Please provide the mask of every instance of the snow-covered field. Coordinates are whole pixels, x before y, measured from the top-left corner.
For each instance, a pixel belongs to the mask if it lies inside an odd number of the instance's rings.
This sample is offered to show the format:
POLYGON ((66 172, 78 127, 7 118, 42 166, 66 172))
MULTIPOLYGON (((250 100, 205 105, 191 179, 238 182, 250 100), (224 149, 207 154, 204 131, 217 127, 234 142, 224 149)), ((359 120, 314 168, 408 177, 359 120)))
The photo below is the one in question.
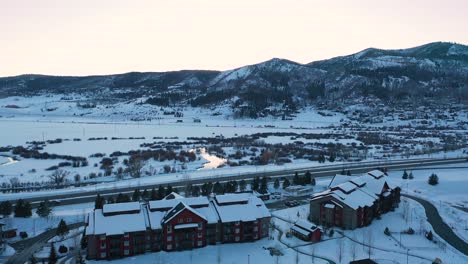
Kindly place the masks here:
POLYGON ((457 235, 468 242, 468 213, 453 207, 456 206, 468 209, 468 168, 465 164, 458 164, 439 166, 446 169, 437 169, 439 168, 430 169, 407 171, 408 173, 413 172, 414 179, 402 180, 403 171, 391 171, 389 174, 391 181, 401 186, 403 192, 419 197, 431 202, 437 209, 446 223, 450 226, 457 235), (433 172, 439 177, 439 184, 434 186, 428 184, 428 178, 433 172))

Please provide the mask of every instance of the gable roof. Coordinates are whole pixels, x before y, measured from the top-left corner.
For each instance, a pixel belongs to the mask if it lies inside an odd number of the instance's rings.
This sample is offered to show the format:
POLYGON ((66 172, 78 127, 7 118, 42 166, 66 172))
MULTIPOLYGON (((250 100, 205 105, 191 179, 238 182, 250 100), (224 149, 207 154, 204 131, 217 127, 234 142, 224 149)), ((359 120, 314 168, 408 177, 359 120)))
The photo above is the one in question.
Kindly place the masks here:
POLYGON ((166 223, 173 219, 176 216, 186 209, 190 211, 194 214, 205 220, 207 220, 206 217, 201 214, 189 206, 184 203, 185 202, 180 201, 179 203, 166 213, 162 220, 162 223, 166 223))

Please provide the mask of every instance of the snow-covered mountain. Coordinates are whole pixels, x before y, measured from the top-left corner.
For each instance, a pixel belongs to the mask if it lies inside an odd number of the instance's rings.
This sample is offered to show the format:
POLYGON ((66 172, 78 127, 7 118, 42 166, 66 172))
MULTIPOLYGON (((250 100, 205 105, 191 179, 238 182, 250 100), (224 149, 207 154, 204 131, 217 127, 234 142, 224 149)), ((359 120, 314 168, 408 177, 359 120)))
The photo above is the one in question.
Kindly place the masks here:
POLYGON ((459 100, 468 100, 468 46, 453 43, 437 42, 409 49, 393 50, 367 49, 352 55, 304 64, 276 58, 265 62, 222 72, 197 70, 153 73, 134 72, 115 75, 78 77, 60 76, 28 75, 0 78, 0 92, 3 96, 22 95, 65 94, 83 94, 89 98, 113 100, 144 98, 145 102, 157 105, 174 105, 211 106, 228 105, 235 109, 241 109, 240 115, 255 116, 257 112, 279 104, 284 109, 294 110, 302 105, 316 102, 329 103, 334 101, 371 95, 379 98, 384 102, 407 98, 422 99, 426 97, 433 98, 455 98, 459 100))

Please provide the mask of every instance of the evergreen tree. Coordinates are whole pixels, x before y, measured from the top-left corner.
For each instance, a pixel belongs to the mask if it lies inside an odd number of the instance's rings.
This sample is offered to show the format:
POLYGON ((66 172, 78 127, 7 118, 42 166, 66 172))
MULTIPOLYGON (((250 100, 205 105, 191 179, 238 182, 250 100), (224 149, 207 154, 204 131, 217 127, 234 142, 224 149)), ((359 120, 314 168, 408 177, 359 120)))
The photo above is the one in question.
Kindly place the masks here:
POLYGON ((223 187, 219 182, 219 181, 215 183, 213 187, 213 192, 218 195, 223 194, 224 192, 223 187))
POLYGON ((288 179, 285 179, 283 182, 283 189, 285 189, 290 186, 290 183, 288 179))
POLYGON ((9 216, 12 212, 13 208, 11 202, 9 201, 4 201, 0 203, 0 214, 4 216, 5 217, 9 216))
POLYGON ((165 196, 166 191, 164 186, 160 185, 158 189, 158 193, 157 200, 160 200, 164 198, 165 196))
POLYGON ((404 170, 402 177, 402 179, 408 179, 408 174, 406 170, 404 170))
POLYGON ((150 198, 151 201, 154 201, 158 199, 158 194, 155 189, 154 186, 151 191, 150 198))
POLYGON ((433 236, 432 231, 429 231, 426 235, 427 239, 432 241, 433 240, 433 236))
POLYGON ((300 184, 300 180, 298 174, 298 172, 295 172, 295 174, 293 178, 293 185, 298 185, 300 184))
POLYGON ((345 170, 344 168, 343 168, 340 174, 342 175, 346 175, 345 170))
POLYGON ((107 204, 111 204, 115 203, 115 201, 113 197, 111 196, 110 195, 107 199, 107 203, 106 201, 107 204))
POLYGON ((254 178, 252 182, 251 188, 253 191, 257 191, 259 188, 260 181, 258 176, 254 178))
POLYGON ((409 175, 409 179, 414 179, 414 176, 412 172, 410 172, 409 175))
POLYGON ((280 187, 280 183, 278 178, 276 178, 274 182, 274 188, 277 189, 280 187))
POLYGON ((306 171, 305 175, 304 173, 305 180, 305 184, 311 184, 311 179, 312 181, 311 177, 312 179, 312 173, 311 175, 310 171, 306 171))
POLYGON ((165 195, 166 196, 172 193, 173 191, 174 193, 173 187, 171 185, 167 185, 165 195))
POLYGON ((123 203, 130 202, 130 198, 129 196, 125 194, 120 193, 117 195, 116 202, 117 203, 123 203))
POLYGON ((264 194, 268 192, 268 181, 267 177, 262 177, 260 186, 259 191, 260 193, 264 194))
POLYGON ((428 180, 428 183, 431 185, 437 185, 439 182, 438 176, 437 175, 433 173, 433 175, 432 173, 428 180))
POLYGON ((135 189, 133 194, 132 197, 132 201, 139 201, 141 197, 141 194, 139 189, 135 189))
POLYGON ((239 183, 238 182, 234 180, 235 181, 232 181, 233 188, 233 192, 237 192, 239 185, 239 183))
POLYGON ((143 193, 142 194, 142 198, 145 200, 149 200, 150 196, 150 194, 147 189, 144 189, 143 193))
POLYGON ((102 209, 104 204, 104 198, 101 197, 100 194, 97 194, 95 201, 95 209, 102 209))
POLYGON ((201 194, 204 196, 208 196, 211 192, 208 187, 209 187, 208 183, 205 182, 202 186, 201 189, 201 194))
POLYGON ((51 243, 51 249, 49 254, 48 263, 51 264, 56 264, 58 260, 57 254, 55 248, 54 243, 51 243))
POLYGON ((239 188, 241 192, 244 192, 246 189, 247 184, 245 180, 243 179, 242 179, 239 184, 239 188))
POLYGON ((31 205, 29 202, 22 200, 24 199, 19 199, 16 203, 14 213, 15 217, 21 217, 26 218, 32 216, 31 205))
POLYGON ((40 216, 41 217, 48 217, 50 214, 52 210, 49 206, 49 202, 47 201, 41 201, 37 209, 36 210, 36 214, 40 216))
POLYGON ((351 171, 349 170, 347 170, 347 176, 352 176, 351 171))
POLYGON ((194 197, 198 197, 200 194, 200 187, 198 185, 194 185, 196 186, 193 186, 192 191, 192 196, 194 197))
POLYGON ((316 182, 315 177, 312 177, 311 180, 311 185, 314 186, 316 185, 316 182))
POLYGON ((69 231, 69 229, 66 223, 62 218, 57 228, 57 233, 55 233, 59 236, 63 236, 66 235, 69 231))
POLYGON ((336 157, 335 153, 330 153, 329 160, 330 162, 334 162, 336 159, 336 157))

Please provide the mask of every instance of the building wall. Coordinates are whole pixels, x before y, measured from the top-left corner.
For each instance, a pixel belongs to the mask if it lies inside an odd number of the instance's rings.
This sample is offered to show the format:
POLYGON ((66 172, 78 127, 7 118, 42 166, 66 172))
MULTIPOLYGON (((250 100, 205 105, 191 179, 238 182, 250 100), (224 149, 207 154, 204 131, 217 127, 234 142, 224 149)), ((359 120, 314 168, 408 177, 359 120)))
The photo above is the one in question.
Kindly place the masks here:
POLYGON ((176 234, 180 234, 180 232, 189 232, 194 235, 192 239, 193 239, 193 247, 204 247, 206 244, 205 236, 206 220, 195 214, 189 210, 185 209, 167 223, 162 226, 163 232, 163 249, 167 251, 171 251, 176 249, 176 234), (201 224, 201 228, 190 228, 180 231, 173 228, 179 224, 187 224, 189 223, 194 223, 201 224), (201 236, 198 235, 201 234, 201 236))

